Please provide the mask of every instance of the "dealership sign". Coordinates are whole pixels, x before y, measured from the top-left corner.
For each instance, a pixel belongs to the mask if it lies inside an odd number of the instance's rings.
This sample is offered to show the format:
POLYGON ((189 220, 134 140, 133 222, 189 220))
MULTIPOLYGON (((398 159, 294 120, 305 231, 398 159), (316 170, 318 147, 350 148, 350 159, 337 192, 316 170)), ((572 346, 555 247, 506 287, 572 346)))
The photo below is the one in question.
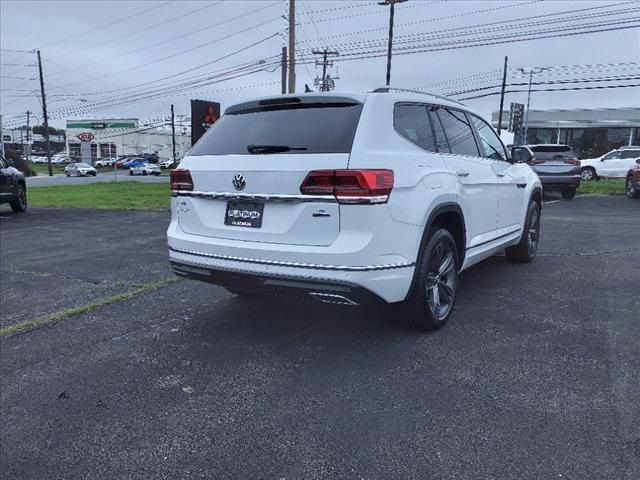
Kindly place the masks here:
POLYGON ((94 141, 94 136, 92 133, 86 132, 85 132, 78 134, 77 137, 81 142, 91 142, 93 139, 94 141))
POLYGON ((212 102, 200 100, 191 100, 191 115, 192 123, 191 127, 192 141, 193 146, 199 139, 220 117, 220 104, 216 102, 212 102))

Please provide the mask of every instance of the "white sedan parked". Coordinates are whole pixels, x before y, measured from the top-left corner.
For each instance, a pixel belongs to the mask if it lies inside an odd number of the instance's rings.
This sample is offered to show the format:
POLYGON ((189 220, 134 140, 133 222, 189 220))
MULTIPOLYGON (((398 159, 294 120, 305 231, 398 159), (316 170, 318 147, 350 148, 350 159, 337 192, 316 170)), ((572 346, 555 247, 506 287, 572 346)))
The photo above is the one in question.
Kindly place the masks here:
POLYGON ((89 175, 92 176, 96 176, 97 172, 95 168, 85 163, 71 163, 66 166, 64 171, 66 176, 69 177, 73 175, 76 176, 85 176, 89 175))
POLYGON ((157 164, 153 164, 145 163, 145 164, 133 167, 129 171, 129 175, 154 175, 159 176, 161 173, 161 169, 157 164))
POLYGON ((95 164, 96 167, 100 167, 113 166, 116 161, 117 161, 117 157, 107 157, 96 161, 95 164))

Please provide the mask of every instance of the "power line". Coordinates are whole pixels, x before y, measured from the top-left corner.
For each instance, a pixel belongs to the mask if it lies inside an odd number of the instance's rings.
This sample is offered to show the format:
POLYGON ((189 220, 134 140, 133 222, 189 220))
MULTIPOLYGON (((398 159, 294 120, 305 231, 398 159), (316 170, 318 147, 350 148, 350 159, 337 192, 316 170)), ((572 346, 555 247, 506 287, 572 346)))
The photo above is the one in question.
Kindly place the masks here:
MULTIPOLYGON (((547 81, 536 81, 531 83, 531 85, 548 85, 565 84, 588 83, 613 82, 614 81, 625 81, 640 80, 640 75, 635 75, 633 76, 623 76, 601 77, 586 79, 563 79, 547 81)), ((496 84, 488 86, 474 88, 465 90, 448 92, 444 93, 445 96, 456 96, 468 93, 471 93, 500 87, 501 86, 496 84)), ((509 83, 505 86, 513 87, 514 86, 526 86, 530 84, 527 82, 520 83, 509 83)))
MULTIPOLYGON (((104 78, 128 72, 134 70, 176 57, 195 50, 199 49, 240 34, 267 24, 275 20, 280 19, 280 17, 275 17, 251 26, 232 34, 221 37, 176 53, 142 64, 101 76, 100 78, 104 78)), ((58 88, 63 88, 89 82, 90 80, 84 80, 86 81, 77 82, 61 86, 58 88)), ((268 39, 280 34, 274 34, 266 38, 268 39)))
MULTIPOLYGON (((539 26, 544 26, 559 23, 574 21, 590 20, 607 16, 625 14, 640 11, 640 7, 635 7, 616 11, 584 14, 557 19, 551 19, 533 22, 528 19, 526 22, 513 24, 515 22, 522 22, 522 19, 507 20, 485 24, 481 24, 470 26, 449 28, 426 33, 401 35, 396 37, 395 44, 405 44, 428 40, 449 38, 459 36, 465 37, 473 34, 498 32, 502 33, 505 29, 518 30, 539 26), (513 23, 506 27, 503 24, 513 23)), ((386 38, 378 38, 380 39, 366 40, 359 42, 351 42, 337 45, 345 51, 354 50, 361 50, 364 48, 374 48, 386 44, 386 38)))
MULTIPOLYGON (((601 28, 568 33, 562 33, 558 32, 546 35, 541 35, 542 32, 527 32, 515 36, 522 36, 522 38, 517 38, 505 39, 505 35, 464 40, 467 44, 458 42, 460 44, 452 45, 450 43, 439 44, 437 47, 426 45, 405 48, 398 51, 394 51, 394 55, 403 55, 439 51, 486 46, 544 39, 598 33, 636 28, 640 27, 640 25, 631 25, 629 26, 620 26, 612 28, 601 28), (532 35, 540 35, 535 37, 532 35)), ((340 61, 361 60, 385 56, 386 52, 372 50, 342 55, 340 61)), ((589 24, 581 26, 581 28, 590 26, 589 24)))
POLYGON ((98 27, 95 27, 80 33, 55 41, 47 43, 46 48, 50 47, 57 44, 73 39, 80 37, 89 33, 94 33, 99 30, 109 27, 121 22, 141 15, 148 12, 162 7, 172 2, 172 0, 170 0, 146 9, 137 13, 127 15, 118 19, 98 27))
MULTIPOLYGON (((501 5, 501 6, 483 9, 469 11, 453 15, 450 15, 442 17, 435 17, 397 25, 398 28, 408 26, 448 19, 457 18, 463 16, 472 15, 480 13, 486 13, 508 8, 512 8, 540 2, 544 0, 533 0, 516 4, 501 5)), ((325 37, 331 39, 362 34, 384 31, 388 28, 385 27, 380 27, 376 28, 372 28, 363 30, 346 32, 325 37)))
MULTIPOLYGON (((203 83, 178 85, 169 89, 153 92, 147 92, 147 94, 138 94, 127 97, 122 97, 118 99, 110 101, 102 101, 77 108, 68 108, 56 111, 52 113, 52 117, 58 117, 70 114, 74 111, 79 113, 86 112, 102 108, 110 108, 116 106, 132 104, 152 98, 163 97, 176 94, 182 91, 192 90, 204 86, 222 82, 256 73, 264 70, 265 65, 258 69, 250 70, 246 71, 222 78, 215 78, 203 83)), ((274 66, 279 65, 279 62, 274 62, 274 66)))
MULTIPOLYGON (((630 85, 617 85, 597 86, 575 87, 552 88, 548 89, 532 89, 531 92, 544 92, 567 91, 592 90, 603 89, 629 88, 640 87, 640 84, 632 84, 630 85)), ((482 98, 490 96, 499 95, 501 92, 494 92, 458 99, 463 101, 482 98)), ((526 93, 528 90, 508 90, 504 93, 526 93)))
MULTIPOLYGON (((71 55, 76 55, 79 53, 111 43, 115 40, 119 41, 125 38, 139 34, 167 23, 172 23, 179 19, 220 4, 224 0, 220 0, 209 4, 178 16, 169 18, 170 19, 147 26, 129 33, 118 35, 117 37, 71 52, 51 57, 56 58, 67 57, 71 55)), ((87 64, 83 64, 83 68, 87 66, 87 64)), ((105 59, 104 61, 109 59, 105 59)), ((55 73, 51 75, 57 74, 55 73)))
MULTIPOLYGON (((280 2, 276 2, 252 11, 212 24, 206 26, 202 28, 190 31, 184 34, 164 40, 160 42, 155 42, 151 44, 110 57, 97 60, 89 63, 85 63, 80 67, 71 70, 79 70, 98 63, 106 62, 110 60, 116 59, 135 53, 160 46, 201 32, 207 30, 229 23, 249 15, 254 14, 278 4, 280 2)), ((58 75, 62 73, 67 73, 64 71, 60 71, 52 74, 50 76, 58 75)), ((254 26, 240 32, 241 33, 258 27, 254 26)), ((233 34, 215 41, 219 41, 234 35, 233 34)), ((181 17, 176 17, 169 20, 172 22, 181 17)), ((207 8, 222 2, 218 2, 211 5, 207 5, 207 8)), ((257 25, 260 26, 269 21, 257 25)), ((275 17, 272 21, 280 17, 275 17)), ((194 13, 193 11, 188 14, 194 13)), ((201 9, 195 11, 203 10, 201 9)))

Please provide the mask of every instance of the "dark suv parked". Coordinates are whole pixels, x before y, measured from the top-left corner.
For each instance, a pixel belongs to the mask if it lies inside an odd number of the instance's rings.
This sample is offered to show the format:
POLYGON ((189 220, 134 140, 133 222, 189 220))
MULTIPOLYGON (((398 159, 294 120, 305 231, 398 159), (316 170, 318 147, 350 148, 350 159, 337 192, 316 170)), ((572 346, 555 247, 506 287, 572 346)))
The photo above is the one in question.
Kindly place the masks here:
POLYGON ((520 161, 528 163, 538 175, 545 190, 559 190, 565 200, 574 198, 581 181, 581 164, 572 148, 566 145, 548 144, 519 146, 512 148, 512 155, 515 161, 520 161))
POLYGON ((26 211, 27 207, 26 182, 23 173, 8 164, 4 157, 0 153, 0 203, 9 203, 14 212, 22 212, 26 211))

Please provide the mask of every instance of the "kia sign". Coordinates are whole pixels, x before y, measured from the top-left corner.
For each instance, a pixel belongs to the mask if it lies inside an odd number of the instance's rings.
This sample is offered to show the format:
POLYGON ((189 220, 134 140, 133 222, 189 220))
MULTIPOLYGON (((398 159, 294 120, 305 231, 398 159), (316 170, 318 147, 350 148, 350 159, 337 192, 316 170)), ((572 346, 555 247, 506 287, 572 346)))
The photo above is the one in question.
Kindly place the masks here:
POLYGON ((191 144, 194 145, 206 131, 212 125, 217 121, 220 116, 220 105, 219 103, 200 100, 191 100, 191 144))
POLYGON ((91 142, 93 139, 94 141, 94 136, 92 133, 86 132, 85 132, 78 134, 77 137, 81 142, 91 142))

